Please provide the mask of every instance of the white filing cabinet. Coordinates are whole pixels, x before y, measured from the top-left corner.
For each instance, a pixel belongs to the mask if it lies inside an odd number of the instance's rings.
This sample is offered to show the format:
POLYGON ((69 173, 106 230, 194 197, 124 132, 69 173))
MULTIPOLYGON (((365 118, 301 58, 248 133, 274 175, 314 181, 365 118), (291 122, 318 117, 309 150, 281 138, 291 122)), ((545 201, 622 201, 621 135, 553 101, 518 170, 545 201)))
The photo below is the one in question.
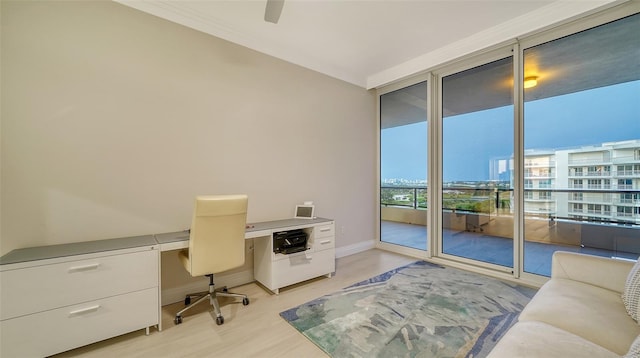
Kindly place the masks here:
POLYGON ((15 250, 2 257, 0 268, 0 338, 1 344, 0 357, 40 357, 54 354, 136 330, 159 325, 159 253, 153 235, 133 238, 117 239, 15 250))
POLYGON ((324 275, 330 277, 335 270, 335 225, 334 221, 327 220, 300 227, 308 234, 307 251, 290 254, 273 253, 273 234, 265 238, 255 239, 254 264, 254 277, 259 282, 274 293, 278 293, 280 288, 310 279, 324 275))

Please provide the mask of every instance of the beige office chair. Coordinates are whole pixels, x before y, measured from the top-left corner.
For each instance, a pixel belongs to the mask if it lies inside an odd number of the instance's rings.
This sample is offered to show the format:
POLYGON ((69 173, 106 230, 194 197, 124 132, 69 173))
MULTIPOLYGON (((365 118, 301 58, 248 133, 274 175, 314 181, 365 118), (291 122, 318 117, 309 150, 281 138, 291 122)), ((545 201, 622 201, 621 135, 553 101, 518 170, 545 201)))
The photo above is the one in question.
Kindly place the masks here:
POLYGON ((225 322, 221 313, 217 296, 242 298, 243 305, 249 305, 249 300, 246 295, 230 293, 225 287, 216 290, 213 281, 213 274, 239 267, 244 265, 246 216, 248 199, 246 195, 218 195, 214 196, 200 196, 196 197, 189 242, 189 248, 181 251, 178 256, 188 272, 193 276, 209 276, 209 291, 186 295, 185 302, 186 307, 177 313, 174 321, 175 325, 182 323, 182 314, 194 306, 208 298, 216 313, 216 322, 219 326, 225 322), (194 303, 190 304, 192 297, 199 297, 194 303))

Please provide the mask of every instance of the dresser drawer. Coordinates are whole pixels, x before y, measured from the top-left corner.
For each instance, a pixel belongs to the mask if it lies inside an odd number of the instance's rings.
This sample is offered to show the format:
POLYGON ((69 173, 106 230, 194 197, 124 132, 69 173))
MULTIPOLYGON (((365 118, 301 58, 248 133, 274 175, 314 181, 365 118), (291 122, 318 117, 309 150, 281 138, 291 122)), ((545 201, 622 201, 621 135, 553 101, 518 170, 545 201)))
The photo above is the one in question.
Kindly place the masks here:
MULTIPOLYGON (((158 324, 158 292, 156 287, 144 290, 47 311, 2 321, 0 330, 2 345, 0 349, 0 357, 43 357, 140 329, 158 324)), ((42 294, 42 298, 46 300, 46 294, 42 294)))
POLYGON ((0 280, 2 284, 0 308, 0 316, 2 320, 94 300, 101 298, 154 287, 157 295, 158 279, 158 250, 149 249, 144 251, 123 254, 113 251, 111 255, 83 260, 78 255, 78 260, 6 271, 0 272, 0 280))
POLYGON ((328 225, 324 225, 316 226, 314 229, 314 238, 316 239, 326 237, 330 237, 335 236, 335 225, 332 223, 328 225))

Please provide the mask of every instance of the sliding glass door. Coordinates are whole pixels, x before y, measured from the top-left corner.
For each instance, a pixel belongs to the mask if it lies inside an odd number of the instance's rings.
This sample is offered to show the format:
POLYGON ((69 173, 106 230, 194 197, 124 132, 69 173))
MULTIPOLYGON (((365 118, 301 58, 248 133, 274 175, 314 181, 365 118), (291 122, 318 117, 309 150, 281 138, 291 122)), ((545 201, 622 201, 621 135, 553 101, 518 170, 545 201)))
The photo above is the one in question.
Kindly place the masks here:
POLYGON ((508 57, 442 77, 442 187, 441 194, 442 216, 442 253, 454 256, 506 267, 513 267, 513 217, 511 204, 513 188, 511 169, 514 145, 513 72, 513 57, 508 57))
POLYGON ((640 60, 640 15, 632 6, 623 5, 577 21, 513 41, 510 45, 489 50, 439 66, 420 78, 430 78, 429 86, 417 78, 406 86, 394 84, 379 92, 380 136, 380 242, 394 250, 399 247, 423 250, 434 247, 424 255, 509 273, 538 283, 550 276, 552 253, 561 250, 634 260, 640 255, 640 60))
POLYGON ((524 181, 524 211, 525 219, 524 272, 549 276, 551 257, 556 250, 580 252, 610 257, 637 258, 640 250, 640 37, 640 13, 629 17, 561 38, 524 49, 524 181))
POLYGON ((422 82, 380 95, 380 240, 385 243, 421 250, 427 250, 427 154, 427 82, 422 82))

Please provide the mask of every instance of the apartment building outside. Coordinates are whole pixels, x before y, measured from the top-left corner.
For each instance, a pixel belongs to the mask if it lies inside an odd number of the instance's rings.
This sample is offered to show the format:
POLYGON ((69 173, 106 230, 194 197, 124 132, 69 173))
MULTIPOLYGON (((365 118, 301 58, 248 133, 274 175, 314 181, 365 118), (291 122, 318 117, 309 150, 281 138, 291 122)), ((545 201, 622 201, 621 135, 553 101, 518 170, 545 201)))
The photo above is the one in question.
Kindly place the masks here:
POLYGON ((625 141, 604 143, 600 145, 552 151, 531 150, 525 153, 524 193, 525 211, 526 215, 581 221, 627 225, 631 224, 640 225, 640 140, 625 141))

